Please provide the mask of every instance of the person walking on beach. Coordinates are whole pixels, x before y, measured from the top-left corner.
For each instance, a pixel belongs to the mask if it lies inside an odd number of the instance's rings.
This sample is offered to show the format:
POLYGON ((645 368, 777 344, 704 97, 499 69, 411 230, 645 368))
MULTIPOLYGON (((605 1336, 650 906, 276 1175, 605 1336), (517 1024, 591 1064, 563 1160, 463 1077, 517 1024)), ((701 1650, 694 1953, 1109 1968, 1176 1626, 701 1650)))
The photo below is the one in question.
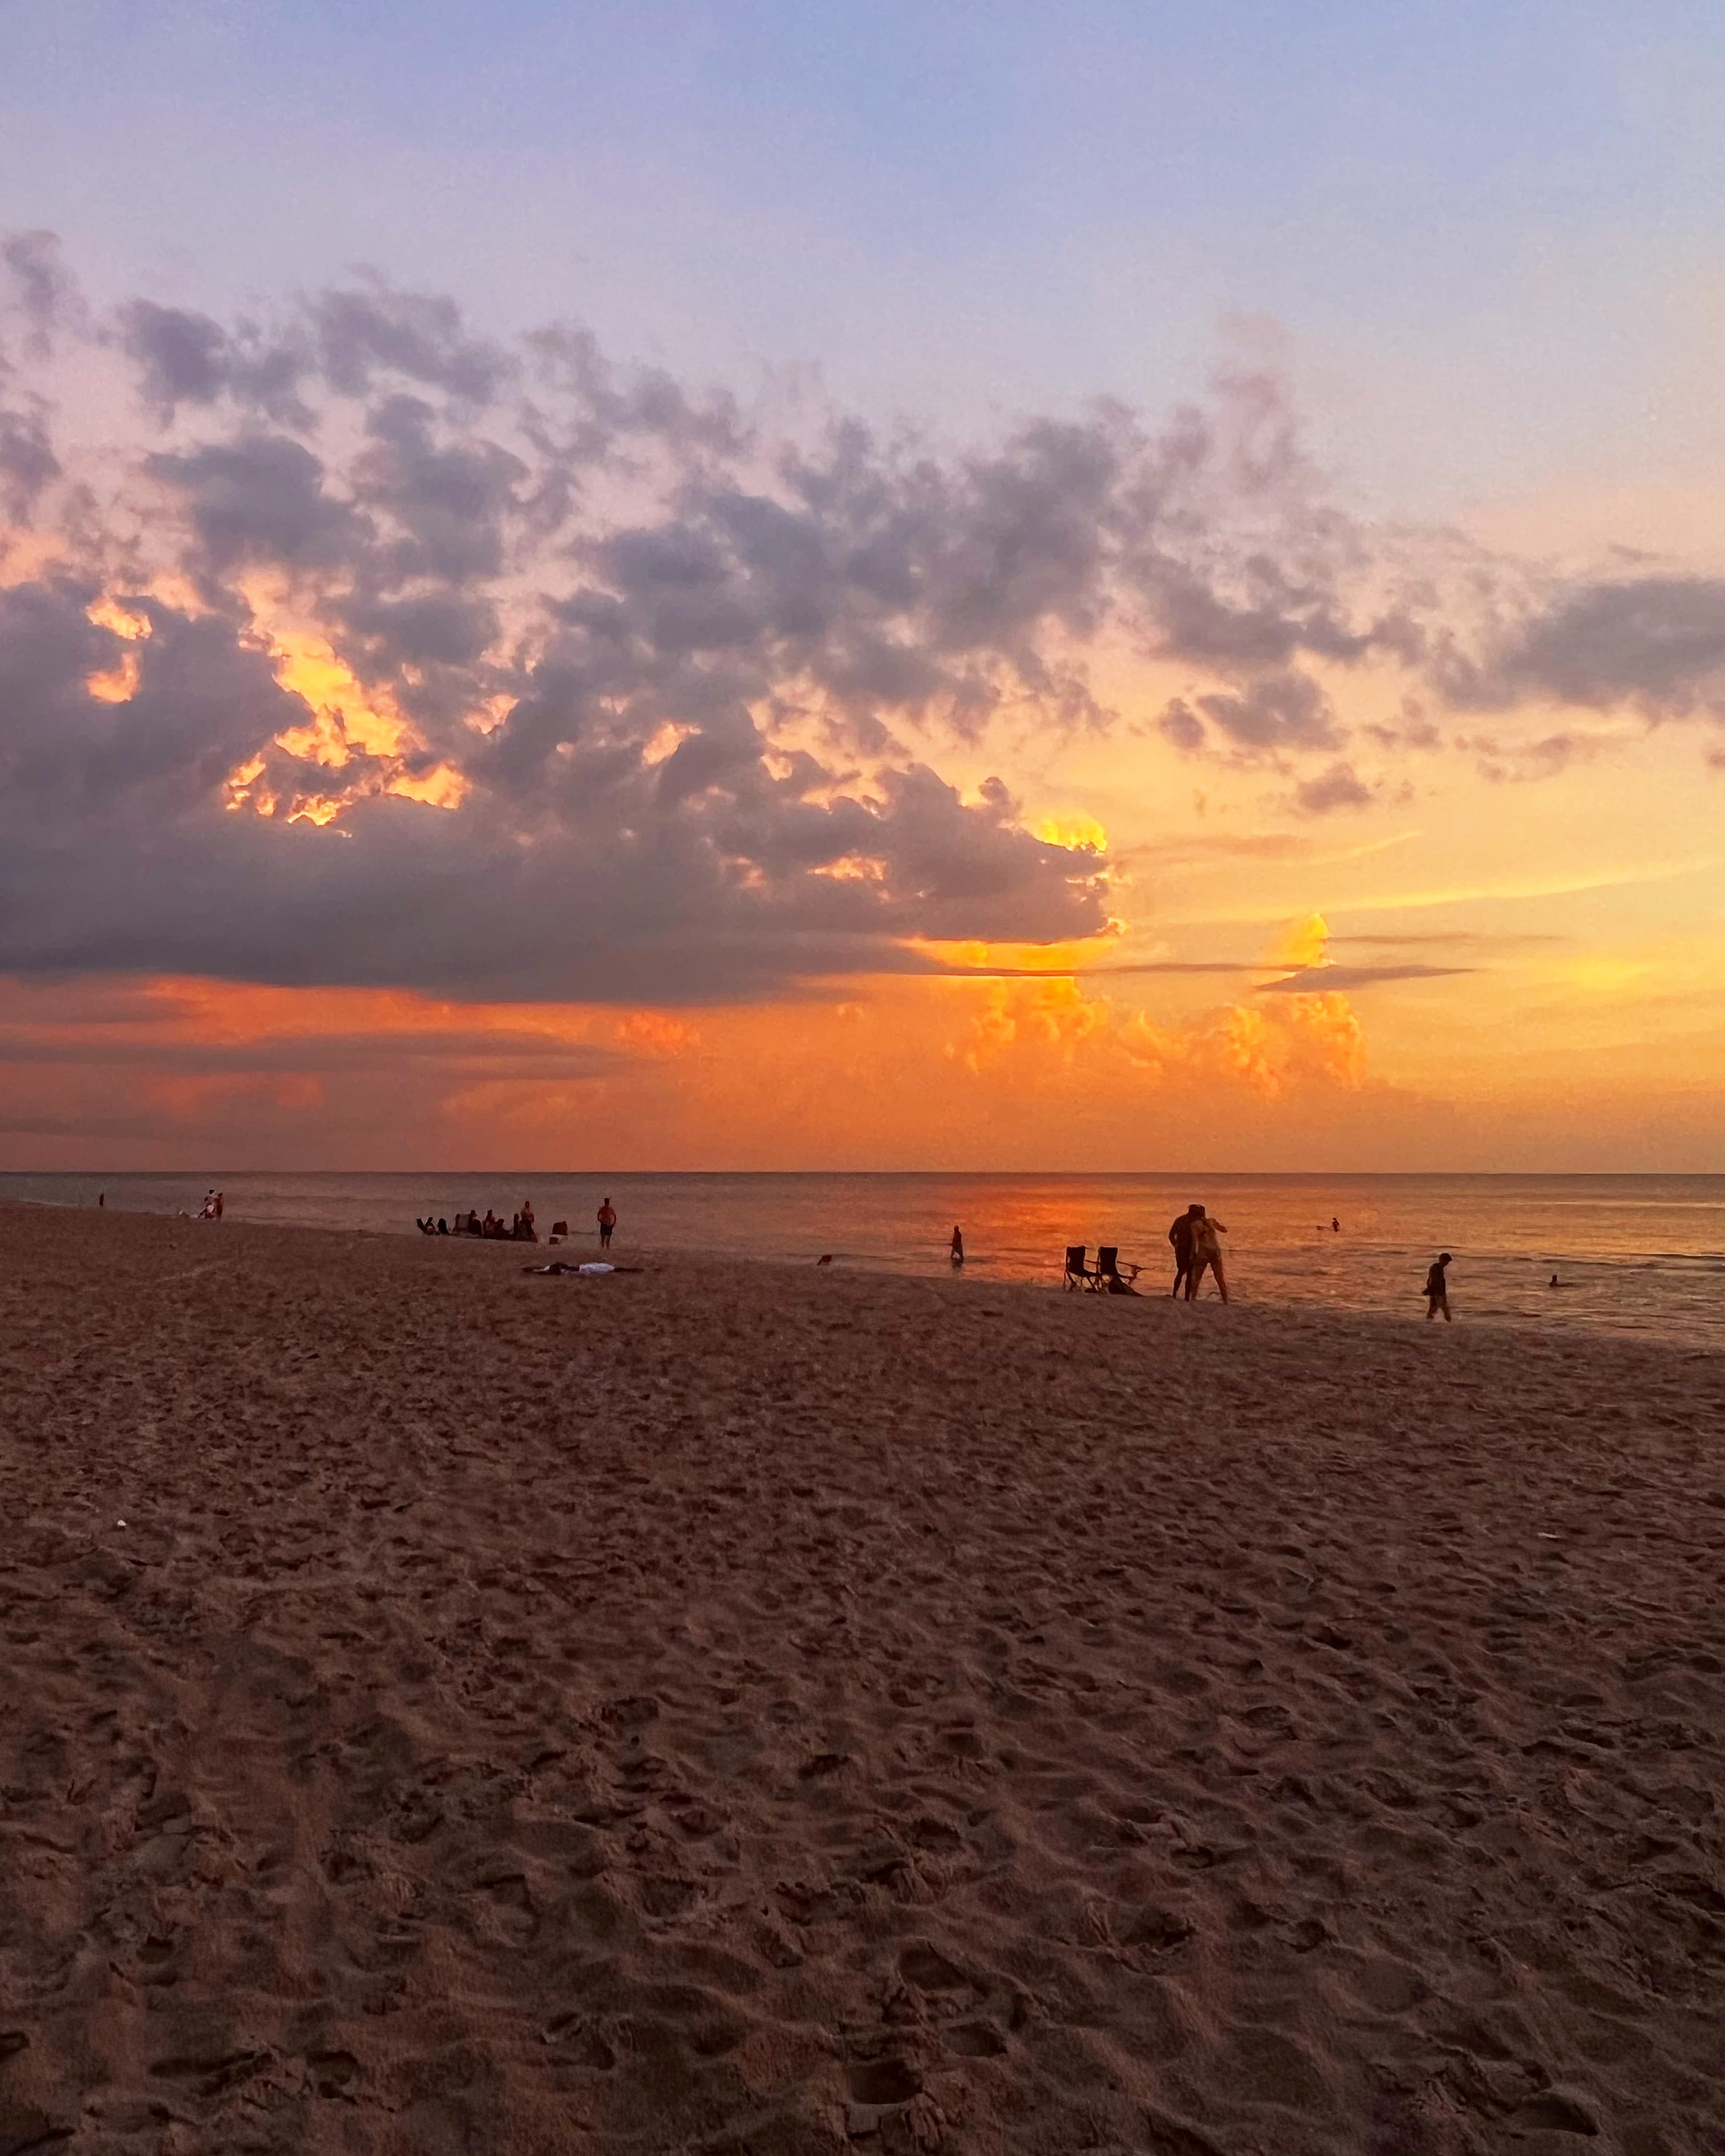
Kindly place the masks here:
POLYGON ((1451 1253, 1441 1253, 1429 1270, 1424 1290, 1428 1301, 1427 1322, 1433 1322, 1440 1312, 1446 1322, 1453 1322, 1447 1294, 1446 1269, 1452 1261, 1451 1253))
POLYGON ((1192 1261, 1193 1234, 1194 1220, 1204 1209, 1194 1204, 1170 1225, 1168 1237, 1174 1253, 1177 1269, 1170 1298, 1178 1298, 1189 1276, 1192 1261))
POLYGON ((1187 1277, 1186 1300, 1196 1299, 1205 1269, 1212 1272, 1224 1304, 1230 1301, 1218 1237, 1227 1231, 1224 1224, 1209 1218, 1203 1205, 1193 1207, 1191 1253, 1187 1277))
POLYGON ((608 1195, 603 1201, 597 1215, 600 1248, 608 1249, 618 1216, 608 1195))
POLYGON ((952 1232, 950 1248, 951 1261, 954 1268, 962 1267, 965 1260, 964 1247, 961 1228, 955 1224, 952 1232))

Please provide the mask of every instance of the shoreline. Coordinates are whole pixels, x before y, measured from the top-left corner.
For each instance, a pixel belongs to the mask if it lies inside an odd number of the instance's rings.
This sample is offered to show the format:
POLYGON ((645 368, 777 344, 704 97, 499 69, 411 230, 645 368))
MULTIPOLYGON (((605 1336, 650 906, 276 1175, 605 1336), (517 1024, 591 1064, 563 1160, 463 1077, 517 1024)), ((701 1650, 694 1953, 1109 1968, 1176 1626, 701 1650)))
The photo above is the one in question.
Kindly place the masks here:
MULTIPOLYGON (((1206 1307, 1225 1308, 1233 1318, 1254 1311, 1295 1325, 1366 1326, 1399 1337, 1409 1330, 1521 1336, 1545 1346, 1598 1342, 1668 1358, 1699 1359, 1725 1357, 1725 1337, 1716 1346, 1688 1337, 1584 1321, 1558 1328, 1520 1316, 1471 1312, 1460 1297, 1454 1323, 1427 1325, 1422 1295, 1410 1292, 1409 1317, 1375 1308, 1235 1291, 1224 1306, 1212 1288, 1199 1299, 1206 1307)), ((685 1269, 697 1275, 757 1270, 797 1278, 819 1270, 830 1279, 901 1282, 945 1291, 1065 1296, 1062 1281, 1052 1270, 1047 1280, 986 1276, 984 1258, 953 1270, 932 1259, 925 1270, 839 1256, 831 1266, 818 1268, 813 1260, 618 1244, 616 1260, 657 1271, 685 1269)), ((463 1235, 430 1238, 398 1229, 325 1223, 264 1221, 231 1214, 218 1222, 205 1222, 189 1214, 64 1206, 48 1201, 0 1197, 0 1224, 13 1210, 85 1219, 122 1220, 264 1235, 348 1238, 361 1244, 413 1249, 428 1243, 444 1248, 503 1250, 521 1256, 523 1267, 598 1246, 591 1234, 569 1237, 553 1249, 546 1238, 532 1244, 463 1235)), ((1176 1298, 1148 1288, 1131 1297, 1096 1297, 1111 1303, 1173 1303, 1176 1298)))

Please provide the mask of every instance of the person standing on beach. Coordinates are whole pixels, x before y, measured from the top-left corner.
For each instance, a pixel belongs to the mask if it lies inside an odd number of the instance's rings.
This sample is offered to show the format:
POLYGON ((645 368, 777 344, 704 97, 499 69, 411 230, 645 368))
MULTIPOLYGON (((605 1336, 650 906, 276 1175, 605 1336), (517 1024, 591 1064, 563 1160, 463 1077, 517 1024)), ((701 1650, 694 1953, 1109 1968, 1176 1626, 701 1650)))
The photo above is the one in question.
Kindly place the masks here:
POLYGON ((1173 1249, 1177 1270, 1170 1298, 1178 1298, 1189 1275, 1192 1261, 1193 1233, 1194 1219, 1204 1209, 1194 1204, 1170 1225, 1168 1239, 1173 1249))
POLYGON ((950 1247, 951 1262, 955 1268, 963 1266, 965 1260, 963 1242, 961 1228, 956 1224, 952 1231, 950 1247))
POLYGON ((603 1201, 597 1215, 600 1247, 606 1250, 609 1247, 618 1217, 608 1195, 603 1201))
POLYGON ((1424 1291, 1428 1301, 1427 1322, 1433 1322, 1440 1312, 1446 1322, 1453 1322, 1448 1299, 1446 1269, 1452 1261, 1451 1253, 1441 1253, 1429 1270, 1424 1291))
POLYGON ((1223 1302, 1227 1303, 1229 1296, 1222 1261, 1219 1235, 1226 1232, 1224 1224, 1209 1218, 1202 1205, 1192 1208, 1191 1252, 1187 1277, 1186 1300, 1195 1300, 1206 1268, 1213 1274, 1223 1302))

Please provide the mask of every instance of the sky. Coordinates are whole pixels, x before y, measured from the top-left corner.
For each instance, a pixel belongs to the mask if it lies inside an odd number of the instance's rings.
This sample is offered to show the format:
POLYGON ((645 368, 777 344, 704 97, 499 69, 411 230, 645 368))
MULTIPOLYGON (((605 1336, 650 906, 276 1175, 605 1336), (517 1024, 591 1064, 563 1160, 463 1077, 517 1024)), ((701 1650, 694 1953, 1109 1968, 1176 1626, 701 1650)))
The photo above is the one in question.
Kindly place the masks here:
POLYGON ((0 1167, 1725 1170, 1725 532, 1722 532, 1725 16, 1698 4, 394 4, 389 0, 0 4, 0 1167))

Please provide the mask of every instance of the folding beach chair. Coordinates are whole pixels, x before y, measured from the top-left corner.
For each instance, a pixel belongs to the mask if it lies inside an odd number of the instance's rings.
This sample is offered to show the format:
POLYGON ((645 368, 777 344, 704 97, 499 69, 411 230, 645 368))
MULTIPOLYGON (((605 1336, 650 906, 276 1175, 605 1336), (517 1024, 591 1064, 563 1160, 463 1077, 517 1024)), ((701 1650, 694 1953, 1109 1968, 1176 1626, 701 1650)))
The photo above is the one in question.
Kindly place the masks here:
POLYGON ((1077 1288, 1087 1291, 1096 1291, 1100 1285, 1101 1276, 1086 1265, 1086 1246, 1066 1246, 1063 1286, 1068 1290, 1077 1288))
POLYGON ((1140 1266, 1129 1261, 1123 1268, 1118 1264, 1118 1246, 1100 1246, 1097 1254, 1096 1275, 1099 1282, 1105 1287, 1111 1279, 1122 1278, 1128 1283, 1135 1280, 1141 1270, 1140 1266))

